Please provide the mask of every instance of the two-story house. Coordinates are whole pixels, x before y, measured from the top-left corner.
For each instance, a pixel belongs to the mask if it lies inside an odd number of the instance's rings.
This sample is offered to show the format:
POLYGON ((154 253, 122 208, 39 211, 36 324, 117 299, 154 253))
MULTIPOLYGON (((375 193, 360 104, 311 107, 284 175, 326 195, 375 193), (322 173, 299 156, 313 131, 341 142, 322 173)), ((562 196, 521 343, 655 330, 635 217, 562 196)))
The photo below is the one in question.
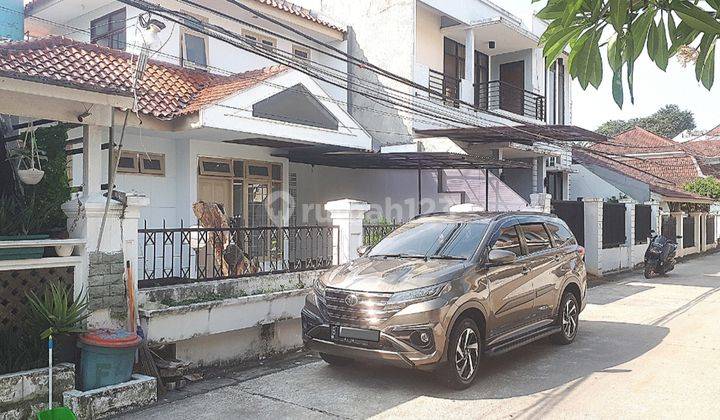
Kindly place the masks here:
MULTIPOLYGON (((442 143, 445 138, 441 129, 533 125, 569 125, 571 121, 571 84, 563 55, 547 69, 538 42, 547 24, 531 15, 524 21, 490 0, 445 1, 423 0, 361 0, 349 2, 315 1, 308 0, 306 4, 315 4, 324 12, 348 24, 347 45, 351 54, 379 65, 415 83, 415 87, 377 76, 362 66, 349 66, 349 72, 358 79, 370 80, 383 84, 389 94, 411 96, 417 105, 432 111, 438 118, 419 116, 397 107, 393 109, 357 94, 350 93, 349 102, 362 106, 349 112, 363 125, 371 124, 385 132, 373 135, 373 147, 379 147, 408 143, 403 137, 435 137, 442 143), (377 111, 385 111, 379 119, 377 111)), ((479 133, 474 141, 453 139, 465 152, 509 159, 522 159, 533 168, 497 171, 492 179, 508 186, 526 202, 532 192, 548 192, 556 199, 567 199, 571 156, 569 148, 546 142, 515 142, 511 134, 502 141, 485 141, 479 133)), ((483 179, 483 173, 447 171, 438 175, 438 179, 454 179, 454 189, 466 179, 483 179)), ((467 195, 482 196, 484 192, 474 193, 465 185, 467 195)), ((352 87, 356 79, 350 78, 349 82, 352 87)))

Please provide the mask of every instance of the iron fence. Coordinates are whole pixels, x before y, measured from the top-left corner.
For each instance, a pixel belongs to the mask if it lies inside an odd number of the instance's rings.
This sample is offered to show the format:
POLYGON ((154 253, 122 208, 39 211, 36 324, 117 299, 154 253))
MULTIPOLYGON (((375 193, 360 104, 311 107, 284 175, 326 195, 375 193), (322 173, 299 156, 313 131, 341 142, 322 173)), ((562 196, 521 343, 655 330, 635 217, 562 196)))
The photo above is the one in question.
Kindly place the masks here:
POLYGON ((303 271, 331 267, 338 254, 338 245, 333 238, 338 236, 338 226, 248 227, 213 228, 197 227, 185 227, 182 223, 180 228, 147 228, 139 229, 140 257, 140 277, 138 282, 139 288, 173 284, 278 273, 303 271))
POLYGON ((476 87, 477 105, 479 109, 492 110, 505 110, 516 114, 530 117, 538 120, 545 121, 545 96, 521 88, 509 83, 497 80, 477 84, 476 87))
POLYGON ((374 246, 398 227, 401 225, 393 222, 392 224, 363 224, 363 244, 367 246, 374 246))
POLYGON ((662 215, 661 235, 668 239, 673 243, 677 243, 676 217, 669 215, 662 215))
POLYGON ((603 249, 615 248, 626 243, 626 228, 625 230, 626 207, 624 203, 603 203, 602 240, 603 249))
POLYGON ((695 246, 695 217, 690 215, 683 217, 683 236, 682 240, 683 248, 691 248, 695 246))
POLYGON ((635 205, 635 244, 642 244, 647 243, 652 230, 651 225, 652 224, 651 217, 651 206, 647 205, 635 205))
POLYGON ((566 223, 575 237, 579 245, 584 246, 584 203, 581 201, 562 201, 559 200, 551 202, 552 208, 552 212, 566 223))
POLYGON ((716 240, 715 221, 715 216, 711 214, 706 217, 706 245, 714 244, 716 240))

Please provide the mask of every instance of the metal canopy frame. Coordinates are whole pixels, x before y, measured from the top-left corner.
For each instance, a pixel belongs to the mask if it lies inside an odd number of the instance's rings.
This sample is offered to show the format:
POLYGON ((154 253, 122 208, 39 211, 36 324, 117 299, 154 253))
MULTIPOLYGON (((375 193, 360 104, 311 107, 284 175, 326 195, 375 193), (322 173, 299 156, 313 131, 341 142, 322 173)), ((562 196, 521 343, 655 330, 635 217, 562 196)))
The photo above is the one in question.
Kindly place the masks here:
POLYGON ((604 142, 609 139, 605 136, 577 126, 561 125, 519 125, 514 126, 471 127, 465 128, 441 129, 417 130, 417 134, 423 137, 447 137, 453 140, 460 140, 472 143, 484 143, 511 142, 529 144, 536 142, 604 142))
POLYGON ((286 156, 290 162, 324 166, 339 167, 353 169, 394 169, 417 170, 418 180, 418 214, 422 213, 421 205, 422 195, 422 169, 429 169, 437 170, 444 169, 477 169, 484 170, 485 178, 485 208, 487 212, 489 205, 489 171, 493 169, 528 169, 532 166, 524 162, 497 159, 481 156, 444 152, 403 152, 383 153, 356 151, 334 151, 318 152, 294 150, 290 150, 286 156))

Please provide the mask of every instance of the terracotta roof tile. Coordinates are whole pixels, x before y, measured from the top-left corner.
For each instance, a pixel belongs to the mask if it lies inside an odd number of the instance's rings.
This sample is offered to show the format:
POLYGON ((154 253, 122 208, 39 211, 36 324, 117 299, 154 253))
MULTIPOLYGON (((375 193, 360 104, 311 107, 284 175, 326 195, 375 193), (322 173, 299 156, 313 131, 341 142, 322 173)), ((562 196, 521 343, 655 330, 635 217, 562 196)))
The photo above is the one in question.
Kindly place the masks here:
POLYGON ((345 33, 346 29, 320 16, 315 12, 309 9, 300 6, 285 0, 255 0, 255 1, 284 11, 317 23, 335 30, 345 33))
MULTIPOLYGON (((16 42, 0 45, 0 76, 27 80, 112 94, 130 96, 132 91, 132 79, 137 57, 125 52, 59 37, 53 37, 27 42, 16 42)), ((138 107, 140 112, 167 120, 196 111, 214 101, 251 87, 284 70, 284 67, 274 67, 227 76, 218 75, 202 71, 189 69, 163 62, 150 60, 146 70, 138 85, 138 107)))
POLYGON ((710 140, 703 140, 693 141, 682 143, 682 146, 686 151, 694 156, 701 158, 713 158, 720 157, 720 138, 716 139, 710 140))
POLYGON ((654 153, 680 151, 682 150, 678 143, 639 127, 635 127, 616 136, 607 141, 594 144, 590 147, 595 150, 615 155, 621 155, 647 153, 654 153))

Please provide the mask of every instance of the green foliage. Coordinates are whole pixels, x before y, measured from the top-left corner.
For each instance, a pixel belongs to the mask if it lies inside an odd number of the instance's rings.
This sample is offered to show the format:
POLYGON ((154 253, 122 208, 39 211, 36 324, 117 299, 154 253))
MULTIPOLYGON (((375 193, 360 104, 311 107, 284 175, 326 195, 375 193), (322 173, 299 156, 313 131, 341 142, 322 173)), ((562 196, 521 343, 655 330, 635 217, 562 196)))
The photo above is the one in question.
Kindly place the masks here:
POLYGON ((720 200, 720 180, 717 179, 711 176, 704 178, 699 177, 688 183, 683 186, 685 190, 696 194, 704 196, 709 197, 716 200, 720 200))
POLYGON ((38 339, 39 332, 34 330, 30 325, 17 331, 9 330, 0 330, 0 367, 0 375, 47 366, 47 345, 43 341, 38 339))
POLYGON ((690 46, 698 52, 695 67, 696 78, 709 91, 714 82, 715 43, 720 35, 720 1, 714 0, 703 2, 684 0, 661 0, 639 1, 615 0, 546 0, 546 4, 537 16, 550 22, 541 39, 546 63, 549 67, 565 49, 569 46, 568 69, 571 77, 578 80, 584 90, 589 84, 597 88, 602 81, 603 59, 599 49, 606 45, 606 57, 613 72, 612 81, 612 92, 616 103, 621 108, 624 102, 624 84, 626 82, 631 101, 634 102, 633 85, 633 73, 635 60, 645 51, 653 62, 664 71, 667 67, 669 59, 677 54, 681 47, 690 46))
MULTIPOLYGON (((18 193, 0 197, 0 235, 24 235, 38 233, 49 233, 55 230, 64 230, 66 225, 66 216, 60 206, 70 199, 70 189, 66 167, 65 141, 67 140, 67 128, 63 124, 49 127, 36 129, 37 145, 47 159, 41 166, 45 173, 41 182, 34 186, 24 185, 18 193)), ((22 155, 25 151, 14 153, 22 155)))
POLYGON ((696 126, 693 113, 688 110, 682 110, 675 104, 664 106, 654 113, 646 117, 634 118, 627 120, 610 120, 600 125, 596 131, 607 136, 612 137, 637 126, 662 136, 669 138, 673 138, 685 130, 693 130, 696 126))
POLYGON ((80 333, 85 331, 82 324, 90 315, 87 310, 88 304, 88 296, 81 291, 77 299, 73 299, 70 287, 58 282, 50 282, 45 288, 43 295, 39 297, 32 291, 26 295, 31 312, 31 316, 35 322, 42 330, 40 337, 45 340, 51 335, 80 333))

